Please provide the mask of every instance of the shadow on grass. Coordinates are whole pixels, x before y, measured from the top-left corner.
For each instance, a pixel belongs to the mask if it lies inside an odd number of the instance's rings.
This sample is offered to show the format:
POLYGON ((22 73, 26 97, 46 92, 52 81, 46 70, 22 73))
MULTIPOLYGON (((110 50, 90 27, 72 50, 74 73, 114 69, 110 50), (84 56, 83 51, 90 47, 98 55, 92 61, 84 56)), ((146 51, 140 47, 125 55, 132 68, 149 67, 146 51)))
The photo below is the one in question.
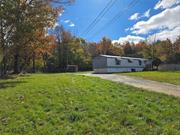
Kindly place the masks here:
POLYGON ((0 77, 0 80, 5 80, 12 79, 16 79, 18 77, 14 75, 10 75, 6 76, 0 77))
POLYGON ((2 90, 10 87, 13 88, 11 87, 16 87, 18 85, 24 83, 28 83, 25 81, 15 81, 9 82, 11 81, 6 81, 4 82, 0 82, 0 90, 2 90))
POLYGON ((18 77, 30 77, 32 75, 30 74, 19 74, 18 77))

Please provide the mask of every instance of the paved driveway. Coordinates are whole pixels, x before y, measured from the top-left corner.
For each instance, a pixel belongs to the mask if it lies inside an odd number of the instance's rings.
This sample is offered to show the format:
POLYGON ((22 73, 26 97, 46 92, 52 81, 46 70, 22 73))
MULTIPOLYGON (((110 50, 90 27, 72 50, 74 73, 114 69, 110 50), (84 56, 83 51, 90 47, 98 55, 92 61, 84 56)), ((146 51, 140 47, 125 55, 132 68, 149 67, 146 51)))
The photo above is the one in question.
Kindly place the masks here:
POLYGON ((167 83, 158 82, 149 80, 146 80, 142 78, 136 77, 132 77, 120 75, 112 74, 94 74, 88 73, 86 74, 82 74, 88 76, 103 78, 101 79, 103 79, 112 81, 122 83, 136 87, 145 89, 145 90, 157 92, 162 93, 169 95, 176 96, 176 97, 180 97, 180 86, 175 85, 167 83))

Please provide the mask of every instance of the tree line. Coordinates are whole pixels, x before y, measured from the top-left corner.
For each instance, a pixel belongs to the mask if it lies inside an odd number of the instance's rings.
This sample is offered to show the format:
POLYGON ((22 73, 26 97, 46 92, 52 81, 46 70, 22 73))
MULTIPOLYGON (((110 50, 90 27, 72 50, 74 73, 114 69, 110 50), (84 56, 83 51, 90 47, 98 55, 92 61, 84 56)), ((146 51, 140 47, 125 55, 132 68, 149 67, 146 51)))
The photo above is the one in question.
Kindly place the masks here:
POLYGON ((82 38, 72 35, 71 32, 66 31, 62 26, 58 26, 54 28, 55 23, 59 14, 64 10, 64 5, 74 2, 71 0, 1 0, 0 3, 0 66, 0 72, 1 76, 13 73, 28 72, 32 73, 40 71, 41 72, 62 72, 66 71, 68 65, 78 65, 80 70, 92 70, 92 62, 93 58, 101 54, 108 55, 114 55, 132 57, 136 57, 152 59, 155 61, 155 65, 161 63, 180 63, 180 35, 176 41, 172 43, 169 39, 163 41, 159 41, 150 44, 144 41, 137 44, 127 42, 123 43, 113 43, 110 38, 104 37, 98 42, 89 42, 82 38), (55 7, 52 6, 52 2, 57 2, 55 7), (50 27, 51 31, 48 31, 50 27))
MULTIPOLYGON (((99 55, 110 55, 130 57, 144 58, 153 60, 153 65, 158 68, 159 64, 164 63, 172 63, 176 64, 180 63, 180 35, 179 38, 178 36, 176 41, 172 43, 169 39, 167 39, 163 41, 157 41, 153 43, 149 44, 148 42, 144 41, 140 42, 136 44, 128 42, 128 41, 124 43, 113 43, 110 38, 104 37, 98 42, 89 42, 82 38, 74 36, 69 32, 64 29, 63 26, 57 26, 53 31, 51 34, 54 38, 52 38, 56 41, 54 42, 55 44, 49 55, 45 57, 47 59, 44 59, 46 67, 44 71, 47 72, 62 72, 66 71, 67 67, 67 65, 78 65, 79 69, 79 70, 83 71, 92 70, 92 64, 93 58, 99 55)), ((41 67, 41 65, 38 66, 41 67)))

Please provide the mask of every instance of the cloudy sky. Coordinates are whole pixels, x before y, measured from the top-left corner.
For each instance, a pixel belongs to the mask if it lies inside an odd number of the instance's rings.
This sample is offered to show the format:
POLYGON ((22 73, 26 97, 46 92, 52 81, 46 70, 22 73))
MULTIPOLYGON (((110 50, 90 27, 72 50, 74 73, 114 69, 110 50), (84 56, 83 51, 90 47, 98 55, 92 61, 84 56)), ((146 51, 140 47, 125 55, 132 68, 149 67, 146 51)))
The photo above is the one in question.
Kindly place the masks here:
POLYGON ((59 19, 56 25, 61 24, 67 29, 73 33, 77 36, 83 37, 89 41, 98 41, 104 36, 108 37, 115 41, 119 42, 123 42, 128 41, 137 43, 138 42, 145 39, 152 40, 163 40, 168 38, 174 41, 179 34, 180 36, 180 0, 77 0, 73 5, 66 7, 65 12, 59 16, 59 19))

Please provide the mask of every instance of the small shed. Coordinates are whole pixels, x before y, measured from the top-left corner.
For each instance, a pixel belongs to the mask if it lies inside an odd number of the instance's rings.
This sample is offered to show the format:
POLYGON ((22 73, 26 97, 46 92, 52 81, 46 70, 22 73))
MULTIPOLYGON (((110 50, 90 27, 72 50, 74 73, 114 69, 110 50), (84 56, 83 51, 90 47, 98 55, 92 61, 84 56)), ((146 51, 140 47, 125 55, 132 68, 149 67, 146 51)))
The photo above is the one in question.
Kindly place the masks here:
POLYGON ((69 72, 78 72, 78 65, 67 65, 66 71, 69 72))
POLYGON ((151 64, 151 61, 147 59, 140 58, 126 57, 117 56, 105 55, 101 55, 96 57, 93 59, 93 69, 95 73, 107 73, 124 72, 131 72, 142 71, 144 70, 146 66, 151 64))

